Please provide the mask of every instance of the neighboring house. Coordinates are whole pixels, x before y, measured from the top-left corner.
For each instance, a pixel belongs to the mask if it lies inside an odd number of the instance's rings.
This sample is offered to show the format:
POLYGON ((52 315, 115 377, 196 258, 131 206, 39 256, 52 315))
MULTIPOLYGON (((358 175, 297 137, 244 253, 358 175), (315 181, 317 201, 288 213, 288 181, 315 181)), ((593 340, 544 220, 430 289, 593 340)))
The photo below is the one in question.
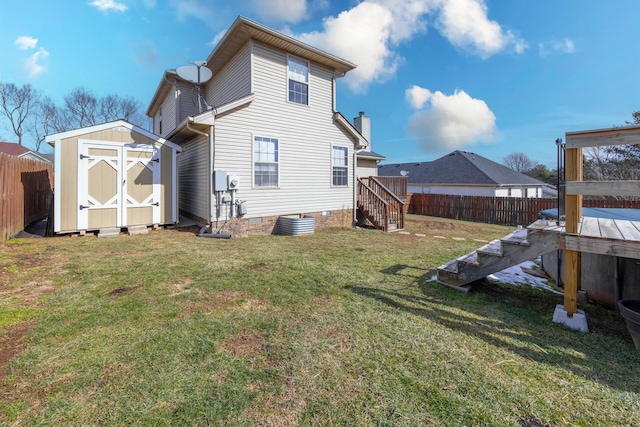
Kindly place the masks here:
POLYGON ((412 193, 502 197, 541 198, 548 194, 544 183, 474 153, 463 151, 455 151, 431 162, 392 164, 379 166, 378 176, 408 176, 408 191, 412 193))
POLYGON ((22 145, 16 143, 4 142, 0 142, 0 152, 3 153, 23 158, 27 158, 33 160, 42 161, 51 163, 51 161, 41 154, 30 150, 22 145))
POLYGON ((351 226, 354 221, 356 177, 355 169, 356 151, 366 147, 369 141, 336 110, 336 80, 355 68, 353 64, 240 16, 206 59, 206 65, 213 77, 201 86, 202 99, 198 99, 195 85, 181 78, 176 70, 166 70, 146 112, 153 120, 153 132, 183 147, 179 162, 179 200, 180 212, 202 223, 235 236, 275 231, 279 215, 314 216, 316 226, 351 226))
POLYGON ((365 116, 364 112, 359 112, 359 116, 353 119, 355 129, 370 143, 364 148, 356 151, 357 163, 356 174, 358 178, 364 178, 378 175, 378 163, 387 158, 371 150, 371 132, 370 117, 365 116))

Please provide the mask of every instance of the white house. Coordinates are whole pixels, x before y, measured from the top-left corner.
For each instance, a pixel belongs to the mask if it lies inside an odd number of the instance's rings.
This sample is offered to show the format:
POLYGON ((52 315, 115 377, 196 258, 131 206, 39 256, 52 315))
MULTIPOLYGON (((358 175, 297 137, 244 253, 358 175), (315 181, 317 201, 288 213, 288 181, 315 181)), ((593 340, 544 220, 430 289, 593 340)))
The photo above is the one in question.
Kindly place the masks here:
POLYGON ((222 232, 236 236, 274 232, 278 217, 288 215, 314 217, 316 226, 352 226, 355 217, 356 151, 367 147, 368 140, 336 110, 336 80, 355 68, 354 64, 301 42, 243 17, 238 17, 199 70, 202 76, 213 76, 198 87, 186 77, 184 68, 165 72, 147 110, 147 115, 153 118, 153 132, 181 146, 183 151, 178 160, 179 204, 181 213, 222 232))

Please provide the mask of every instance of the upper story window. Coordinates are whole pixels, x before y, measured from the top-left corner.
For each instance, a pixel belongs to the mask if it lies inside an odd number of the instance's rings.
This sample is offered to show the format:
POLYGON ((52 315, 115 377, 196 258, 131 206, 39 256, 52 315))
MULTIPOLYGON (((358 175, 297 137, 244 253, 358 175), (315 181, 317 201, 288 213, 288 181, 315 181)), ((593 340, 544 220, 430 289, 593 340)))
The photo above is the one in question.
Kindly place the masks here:
POLYGON ((158 117, 159 129, 159 134, 162 135, 163 125, 163 119, 162 106, 160 106, 159 109, 158 117))
POLYGON ((279 139, 254 136, 254 186, 259 187, 278 187, 279 151, 279 139))
POLYGON ((309 62, 290 56, 288 58, 288 97, 289 101, 306 105, 308 105, 309 77, 309 62))
POLYGON ((332 186, 348 186, 348 147, 332 146, 332 186))

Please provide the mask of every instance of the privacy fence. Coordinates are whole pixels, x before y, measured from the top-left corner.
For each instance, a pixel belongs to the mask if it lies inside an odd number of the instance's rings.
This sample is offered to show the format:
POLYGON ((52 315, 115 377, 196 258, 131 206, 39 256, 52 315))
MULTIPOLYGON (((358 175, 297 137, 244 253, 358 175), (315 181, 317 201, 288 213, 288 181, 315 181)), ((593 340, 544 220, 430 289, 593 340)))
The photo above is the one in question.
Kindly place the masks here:
MULTIPOLYGON (((433 194, 412 194, 409 209, 410 213, 469 221, 515 226, 520 225, 526 226, 536 221, 541 210, 557 208, 557 199, 529 198, 494 197, 466 196, 433 194)), ((586 199, 582 202, 584 207, 631 208, 640 209, 640 202, 636 201, 614 200, 592 200, 586 199)))
POLYGON ((0 242, 6 241, 9 237, 24 229, 31 222, 47 217, 53 184, 53 165, 45 162, 22 158, 0 153, 0 242))

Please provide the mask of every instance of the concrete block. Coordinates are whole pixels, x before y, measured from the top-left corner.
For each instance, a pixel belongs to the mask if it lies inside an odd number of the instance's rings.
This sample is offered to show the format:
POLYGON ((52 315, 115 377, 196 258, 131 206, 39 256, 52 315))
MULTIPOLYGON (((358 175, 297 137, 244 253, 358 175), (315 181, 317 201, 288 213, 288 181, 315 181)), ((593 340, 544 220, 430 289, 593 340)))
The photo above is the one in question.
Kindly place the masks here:
POLYGON ((586 317, 584 311, 578 309, 576 313, 571 317, 568 316, 562 304, 558 304, 555 309, 553 317, 553 322, 562 324, 572 329, 577 330, 581 332, 588 332, 588 329, 586 317))
POLYGON ((127 228, 127 233, 130 235, 134 235, 149 234, 148 229, 146 225, 138 225, 136 226, 131 226, 127 228))
POLYGON ((120 233, 120 229, 118 228, 107 228, 103 229, 99 229, 98 237, 102 238, 111 237, 118 237, 120 233))

